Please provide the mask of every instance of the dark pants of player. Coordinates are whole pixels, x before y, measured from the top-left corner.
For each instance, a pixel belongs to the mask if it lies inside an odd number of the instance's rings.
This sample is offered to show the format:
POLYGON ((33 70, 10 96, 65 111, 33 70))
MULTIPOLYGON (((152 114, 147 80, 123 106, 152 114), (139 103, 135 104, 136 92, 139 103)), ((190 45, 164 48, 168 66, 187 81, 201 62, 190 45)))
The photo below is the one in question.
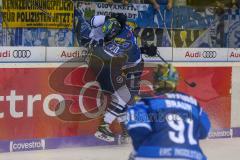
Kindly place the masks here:
POLYGON ((97 47, 93 49, 91 59, 90 57, 89 67, 91 71, 93 71, 97 78, 96 79, 100 84, 101 87, 104 92, 111 95, 111 101, 107 109, 107 113, 108 112, 110 116, 108 116, 107 123, 112 123, 112 121, 123 114, 126 110, 126 105, 127 103, 130 99, 131 95, 129 89, 127 88, 126 81, 126 76, 124 76, 122 71, 121 69, 123 65, 126 60, 126 58, 122 57, 112 57, 107 54, 103 49, 103 47, 97 47))

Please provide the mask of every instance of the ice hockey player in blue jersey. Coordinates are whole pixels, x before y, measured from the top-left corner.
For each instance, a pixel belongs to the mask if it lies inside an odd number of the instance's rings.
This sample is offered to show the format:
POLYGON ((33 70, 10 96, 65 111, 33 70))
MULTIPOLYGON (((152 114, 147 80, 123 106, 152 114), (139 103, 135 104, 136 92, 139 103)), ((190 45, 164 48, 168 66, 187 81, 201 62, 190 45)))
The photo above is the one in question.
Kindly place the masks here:
POLYGON ((134 150, 134 155, 132 158, 135 160, 198 160, 206 160, 207 158, 203 153, 199 145, 199 140, 206 138, 210 129, 210 122, 207 114, 203 110, 195 98, 186 94, 175 91, 178 81, 178 74, 175 68, 169 64, 165 65, 159 65, 154 75, 154 80, 153 87, 155 91, 155 96, 143 98, 128 110, 128 120, 126 123, 129 135, 131 136, 134 150))

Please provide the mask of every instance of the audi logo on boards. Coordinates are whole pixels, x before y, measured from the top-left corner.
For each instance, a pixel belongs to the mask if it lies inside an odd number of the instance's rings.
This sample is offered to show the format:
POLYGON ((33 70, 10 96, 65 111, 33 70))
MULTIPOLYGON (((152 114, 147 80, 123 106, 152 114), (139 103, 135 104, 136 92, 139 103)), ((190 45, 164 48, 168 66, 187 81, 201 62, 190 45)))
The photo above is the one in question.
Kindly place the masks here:
POLYGON ((31 51, 29 50, 14 50, 13 53, 13 57, 16 58, 29 58, 31 55, 31 51))
POLYGON ((202 57, 205 58, 216 58, 217 54, 217 52, 215 51, 205 51, 202 53, 202 57))

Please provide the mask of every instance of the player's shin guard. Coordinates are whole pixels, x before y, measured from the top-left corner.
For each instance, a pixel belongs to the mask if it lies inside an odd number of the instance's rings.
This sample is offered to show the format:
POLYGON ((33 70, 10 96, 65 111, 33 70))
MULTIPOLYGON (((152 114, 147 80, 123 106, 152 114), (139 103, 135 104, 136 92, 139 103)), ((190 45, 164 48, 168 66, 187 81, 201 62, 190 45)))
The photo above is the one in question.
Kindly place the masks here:
MULTIPOLYGON (((112 100, 109 107, 108 106, 107 113, 105 115, 104 119, 106 119, 106 121, 104 122, 111 123, 118 117, 122 117, 122 118, 126 116, 127 104, 131 98, 131 95, 129 90, 125 84, 124 86, 120 88, 117 91, 116 90, 112 96, 112 100), (112 117, 115 116, 115 119, 112 117), (112 116, 110 116, 111 113, 112 116), (107 117, 108 114, 109 116, 107 117)), ((124 121, 123 119, 122 121, 124 121)))
POLYGON ((131 96, 127 86, 123 86, 116 91, 114 93, 111 98, 113 98, 112 99, 106 113, 105 114, 103 123, 99 126, 98 130, 95 134, 96 137, 106 141, 114 140, 114 137, 110 129, 109 130, 109 126, 116 118, 121 116, 126 113, 126 108, 127 104, 130 99, 131 96))

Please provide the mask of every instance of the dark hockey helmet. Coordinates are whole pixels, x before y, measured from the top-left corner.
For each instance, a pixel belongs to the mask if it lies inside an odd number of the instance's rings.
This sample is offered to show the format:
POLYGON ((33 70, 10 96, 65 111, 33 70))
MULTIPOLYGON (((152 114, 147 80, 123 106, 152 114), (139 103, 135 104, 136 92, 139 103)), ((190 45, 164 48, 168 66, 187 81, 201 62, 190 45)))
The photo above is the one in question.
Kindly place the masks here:
POLYGON ((176 69, 173 65, 169 64, 159 64, 154 72, 154 76, 153 89, 158 93, 165 93, 172 92, 176 91, 176 88, 178 83, 179 77, 178 73, 176 69))
POLYGON ((113 39, 120 33, 122 28, 120 23, 118 22, 116 18, 109 18, 111 19, 107 19, 103 25, 102 27, 102 31, 105 35, 105 40, 109 41, 113 39))

